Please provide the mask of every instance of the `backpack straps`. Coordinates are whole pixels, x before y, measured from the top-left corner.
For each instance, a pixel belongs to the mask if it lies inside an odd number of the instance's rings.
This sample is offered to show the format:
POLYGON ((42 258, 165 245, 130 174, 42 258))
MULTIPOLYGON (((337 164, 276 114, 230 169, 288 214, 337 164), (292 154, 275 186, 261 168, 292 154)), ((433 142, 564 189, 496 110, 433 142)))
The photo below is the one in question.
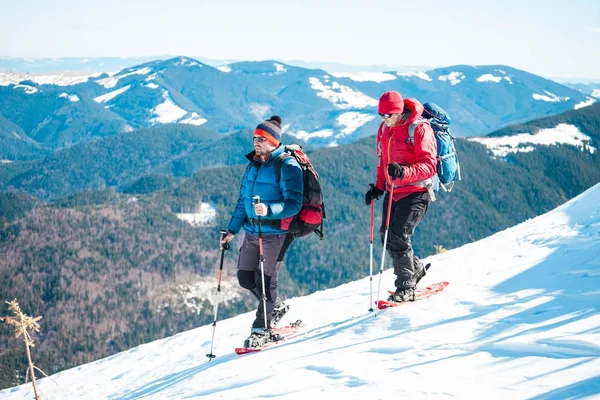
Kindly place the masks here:
POLYGON ((282 165, 286 158, 293 157, 293 156, 285 151, 282 154, 277 157, 274 161, 274 166, 276 177, 277 183, 281 182, 280 181, 281 175, 281 169, 282 165))
POLYGON ((415 133, 417 126, 423 123, 430 125, 429 121, 421 117, 415 120, 416 121, 411 122, 408 128, 409 140, 408 138, 409 142, 410 143, 414 145, 414 141, 415 133))

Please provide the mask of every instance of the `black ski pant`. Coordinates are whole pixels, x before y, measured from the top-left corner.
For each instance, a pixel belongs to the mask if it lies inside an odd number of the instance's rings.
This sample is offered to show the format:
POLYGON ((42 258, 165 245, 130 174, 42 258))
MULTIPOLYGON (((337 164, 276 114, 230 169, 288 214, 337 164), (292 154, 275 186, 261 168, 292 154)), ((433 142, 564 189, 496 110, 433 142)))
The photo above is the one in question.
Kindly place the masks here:
MULTIPOLYGON (((238 261, 238 281, 243 288, 247 289, 256 297, 259 302, 255 320, 252 326, 254 328, 264 328, 264 312, 260 257, 258 236, 246 234, 240 249, 240 255, 238 261)), ((269 329, 278 294, 278 275, 286 252, 294 239, 294 236, 290 234, 282 234, 278 235, 263 235, 264 278, 265 284, 267 323, 269 329)))
MULTIPOLYGON (((421 261, 415 255, 412 247, 411 238, 417 225, 419 224, 425 215, 431 202, 430 196, 428 192, 417 192, 392 203, 391 210, 390 224, 387 243, 387 251, 393 261, 394 273, 397 277, 395 283, 396 288, 401 290, 406 289, 415 289, 417 278, 416 272, 423 268, 421 261)), ((382 223, 380 228, 381 238, 383 243, 386 227, 385 225, 388 207, 389 195, 387 191, 383 203, 383 214, 382 223)))

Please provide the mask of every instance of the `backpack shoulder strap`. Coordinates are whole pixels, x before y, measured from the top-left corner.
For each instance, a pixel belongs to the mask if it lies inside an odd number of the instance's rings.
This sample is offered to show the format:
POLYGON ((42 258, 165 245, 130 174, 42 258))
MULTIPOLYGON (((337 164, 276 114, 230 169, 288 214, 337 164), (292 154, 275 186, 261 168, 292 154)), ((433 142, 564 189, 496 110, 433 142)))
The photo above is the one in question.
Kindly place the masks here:
POLYGON ((410 124, 408 128, 409 138, 409 142, 414 145, 414 139, 415 133, 417 126, 423 123, 429 124, 429 120, 428 122, 427 120, 422 118, 418 118, 410 124))
POLYGON ((278 183, 280 182, 281 174, 281 169, 282 165, 286 158, 293 157, 293 156, 286 151, 285 150, 282 154, 277 157, 274 161, 274 166, 276 177, 276 179, 278 183))

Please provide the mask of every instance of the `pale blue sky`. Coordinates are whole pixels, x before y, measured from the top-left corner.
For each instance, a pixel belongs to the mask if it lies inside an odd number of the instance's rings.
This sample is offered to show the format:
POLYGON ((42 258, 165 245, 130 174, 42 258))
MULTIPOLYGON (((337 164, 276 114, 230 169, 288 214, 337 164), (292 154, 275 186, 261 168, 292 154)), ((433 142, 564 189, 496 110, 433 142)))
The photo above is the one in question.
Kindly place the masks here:
POLYGON ((407 1, 403 0, 174 0, 102 0, 0 0, 0 56, 25 57, 71 57, 177 55, 200 56, 212 59, 258 60, 270 59, 337 62, 358 65, 372 64, 438 66, 461 64, 504 64, 547 77, 574 77, 600 79, 600 0, 506 0, 502 1, 450 0, 407 1))

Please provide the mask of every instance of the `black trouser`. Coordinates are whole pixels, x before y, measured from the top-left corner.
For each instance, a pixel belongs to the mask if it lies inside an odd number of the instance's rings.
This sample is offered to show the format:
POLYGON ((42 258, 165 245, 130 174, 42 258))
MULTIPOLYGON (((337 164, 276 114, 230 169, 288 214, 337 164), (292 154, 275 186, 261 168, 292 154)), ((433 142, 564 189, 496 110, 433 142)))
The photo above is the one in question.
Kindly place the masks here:
MULTIPOLYGON (((411 238, 415 228, 425 216, 431 201, 428 192, 413 193, 404 198, 392 203, 391 211, 390 224, 387 243, 387 249, 393 261, 394 269, 394 273, 397 277, 395 284, 396 288, 400 289, 415 288, 416 284, 416 276, 415 272, 424 267, 421 262, 414 254, 411 242, 411 238)), ((383 216, 380 230, 383 243, 386 228, 385 223, 387 214, 389 197, 389 192, 386 192, 383 203, 383 216)))
MULTIPOLYGON (((294 239, 293 235, 289 234, 282 234, 280 235, 263 235, 264 276, 265 284, 267 323, 269 326, 276 303, 278 292, 277 284, 278 282, 278 275, 286 252, 294 239)), ((246 234, 240 250, 240 256, 238 262, 238 280, 241 286, 249 290, 259 301, 258 309, 256 314, 256 318, 252 326, 254 328, 264 328, 264 312, 262 292, 262 281, 259 257, 258 236, 255 236, 246 234)))

